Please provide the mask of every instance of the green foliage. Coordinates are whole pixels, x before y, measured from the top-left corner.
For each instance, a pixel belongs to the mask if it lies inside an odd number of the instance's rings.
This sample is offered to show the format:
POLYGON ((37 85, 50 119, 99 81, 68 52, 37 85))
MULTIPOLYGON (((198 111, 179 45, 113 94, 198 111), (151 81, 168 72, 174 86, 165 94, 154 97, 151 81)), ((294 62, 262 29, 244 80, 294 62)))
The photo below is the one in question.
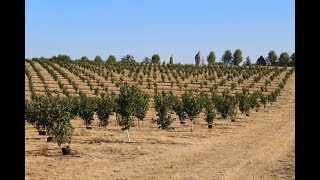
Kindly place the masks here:
POLYGON ((242 51, 240 49, 236 49, 233 55, 233 57, 232 61, 233 65, 239 66, 238 65, 242 62, 243 58, 242 55, 242 51))
POLYGON ((295 66, 295 53, 292 53, 291 57, 290 55, 290 64, 291 66, 295 66))
POLYGON ((236 88, 236 85, 237 87, 236 83, 232 82, 234 83, 231 83, 230 87, 232 91, 233 90, 236 88))
POLYGON ((251 60, 249 55, 248 57, 247 55, 246 60, 244 64, 244 66, 251 66, 251 60))
POLYGON ((262 57, 264 56, 261 56, 257 59, 256 64, 256 65, 261 66, 266 66, 267 64, 266 60, 262 57))
POLYGON ((103 62, 101 56, 97 56, 94 58, 94 62, 99 63, 103 62))
POLYGON ((151 59, 148 57, 144 57, 143 61, 141 62, 147 64, 151 62, 151 59))
POLYGON ((238 92, 237 97, 239 101, 239 109, 242 114, 245 113, 247 115, 249 115, 250 106, 249 101, 249 94, 245 93, 239 93, 238 92))
POLYGON ((284 52, 280 54, 279 61, 279 65, 282 66, 288 66, 289 64, 290 58, 288 53, 286 52, 284 52))
POLYGON ((214 109, 214 106, 213 101, 209 98, 207 94, 203 94, 201 98, 202 98, 203 106, 205 110, 205 114, 206 114, 205 120, 208 124, 212 124, 215 117, 216 117, 216 113, 214 109))
POLYGON ((263 106, 265 108, 267 103, 268 97, 268 96, 263 94, 262 92, 260 95, 260 102, 263 106))
POLYGON ((160 56, 158 54, 154 54, 151 59, 151 62, 155 64, 161 63, 160 62, 160 56))
POLYGON ((226 83, 226 79, 221 79, 220 83, 219 81, 219 86, 224 86, 226 83))
POLYGON ((197 67, 200 63, 200 50, 195 56, 195 63, 197 67))
POLYGON ((116 96, 114 92, 110 93, 109 92, 102 94, 101 93, 101 98, 98 98, 97 101, 97 105, 96 112, 98 117, 100 121, 100 124, 105 127, 109 124, 109 117, 112 115, 116 108, 116 101, 115 103, 116 96))
POLYGON ((68 101, 66 98, 53 97, 49 96, 36 96, 33 101, 25 100, 25 118, 28 122, 32 124, 39 130, 45 129, 49 134, 56 136, 57 141, 59 146, 64 143, 70 142, 73 130, 70 121, 72 117, 68 101))
POLYGON ((267 63, 272 66, 275 66, 277 62, 277 58, 278 59, 277 55, 274 50, 270 50, 272 51, 269 51, 267 59, 267 63))
POLYGON ((171 55, 169 62, 170 65, 173 65, 173 55, 171 55))
POLYGON ((121 85, 120 89, 120 93, 116 99, 116 105, 117 103, 116 109, 117 117, 119 125, 122 126, 122 130, 128 130, 133 124, 133 118, 134 116, 141 120, 144 118, 148 109, 148 101, 147 101, 149 97, 147 94, 142 92, 140 88, 134 85, 129 85, 125 83, 121 85))
POLYGON ((190 90, 185 92, 181 95, 183 106, 183 108, 189 118, 191 122, 191 131, 193 131, 192 127, 193 121, 198 115, 201 111, 203 107, 202 98, 194 93, 192 90, 190 90))
POLYGON ((109 55, 109 56, 106 61, 106 62, 111 64, 116 63, 116 57, 113 55, 109 55))
POLYGON ((81 119, 83 119, 85 123, 86 127, 91 124, 93 120, 93 116, 96 109, 96 100, 93 98, 89 97, 85 94, 80 94, 79 105, 79 109, 78 113, 81 119))
POLYGON ((208 64, 210 65, 214 63, 215 63, 216 59, 216 57, 214 51, 211 51, 208 56, 207 59, 208 64))
POLYGON ((258 91, 254 91, 249 97, 248 102, 249 100, 249 104, 251 109, 256 108, 256 110, 257 112, 260 106, 259 101, 260 93, 262 92, 258 91))
POLYGON ((122 57, 120 61, 120 63, 124 63, 131 64, 129 63, 133 64, 136 63, 136 62, 133 56, 128 54, 128 55, 122 57))
POLYGON ((237 104, 236 98, 235 97, 230 95, 230 94, 226 92, 221 95, 216 95, 212 97, 213 99, 213 101, 218 113, 222 116, 223 119, 225 119, 229 116, 233 116, 235 111, 234 111, 237 104))
POLYGON ((239 78, 237 82, 238 82, 238 85, 242 84, 244 80, 243 78, 239 78))
POLYGON ((170 93, 162 91, 162 93, 159 93, 155 94, 154 101, 155 109, 157 112, 158 119, 157 120, 157 124, 160 126, 157 128, 160 128, 164 130, 169 130, 174 129, 171 127, 170 126, 173 121, 169 113, 169 112, 172 108, 174 103, 177 103, 177 101, 176 97, 173 96, 172 92, 170 93))
POLYGON ((230 50, 226 50, 223 55, 222 58, 222 62, 225 64, 230 64, 232 59, 232 54, 230 50))

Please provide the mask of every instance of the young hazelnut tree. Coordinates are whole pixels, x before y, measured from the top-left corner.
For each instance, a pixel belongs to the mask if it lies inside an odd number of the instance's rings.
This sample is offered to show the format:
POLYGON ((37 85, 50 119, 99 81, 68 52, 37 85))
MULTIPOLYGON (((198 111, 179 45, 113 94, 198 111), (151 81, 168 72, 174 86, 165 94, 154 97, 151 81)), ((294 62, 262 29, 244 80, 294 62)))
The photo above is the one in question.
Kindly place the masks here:
POLYGON ((193 93, 194 92, 190 90, 185 92, 181 96, 184 110, 186 113, 191 122, 191 132, 193 132, 193 123, 194 119, 198 116, 202 109, 203 108, 202 104, 202 98, 199 96, 193 93))
POLYGON ((174 98, 172 94, 168 92, 162 91, 161 93, 157 93, 155 96, 155 109, 157 112, 158 119, 157 120, 157 124, 160 126, 157 128, 161 129, 160 128, 164 130, 171 130, 174 128, 170 127, 170 126, 173 121, 171 116, 169 113, 169 112, 172 108, 174 100, 173 102, 173 100, 174 98))

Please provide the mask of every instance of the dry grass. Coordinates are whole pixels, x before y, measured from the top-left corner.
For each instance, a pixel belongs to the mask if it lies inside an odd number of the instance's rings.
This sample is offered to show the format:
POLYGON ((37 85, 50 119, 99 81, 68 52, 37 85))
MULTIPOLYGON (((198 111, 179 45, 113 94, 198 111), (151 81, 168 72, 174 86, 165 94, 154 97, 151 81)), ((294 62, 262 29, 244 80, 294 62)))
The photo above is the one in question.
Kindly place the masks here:
POLYGON ((190 125, 189 121, 184 125, 180 125, 177 120, 173 122, 174 131, 167 131, 159 130, 156 124, 150 122, 155 113, 149 112, 146 120, 140 123, 140 131, 137 126, 130 129, 131 143, 127 143, 127 136, 116 123, 115 117, 111 117, 111 122, 106 128, 98 126, 98 120, 94 120, 92 130, 88 130, 80 119, 76 119, 71 122, 75 128, 71 145, 72 155, 62 156, 61 150, 56 143, 46 143, 46 136, 39 136, 34 128, 27 123, 26 128, 26 179, 294 179, 294 125, 295 108, 294 99, 294 74, 292 75, 278 101, 272 105, 262 109, 258 112, 252 112, 251 116, 240 115, 234 123, 229 120, 216 119, 212 129, 208 129, 202 114, 194 126, 194 132, 190 132, 190 125))

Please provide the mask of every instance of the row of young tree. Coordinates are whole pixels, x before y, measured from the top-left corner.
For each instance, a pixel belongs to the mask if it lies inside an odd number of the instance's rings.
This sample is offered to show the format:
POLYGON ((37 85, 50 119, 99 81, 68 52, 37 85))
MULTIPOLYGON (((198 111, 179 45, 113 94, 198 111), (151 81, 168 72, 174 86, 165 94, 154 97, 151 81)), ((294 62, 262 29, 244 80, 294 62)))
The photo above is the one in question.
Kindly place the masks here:
MULTIPOLYGON (((279 58, 274 50, 270 50, 267 57, 260 56, 256 61, 255 65, 265 66, 295 66, 295 51, 290 55, 286 52, 281 52, 279 58)), ((237 49, 232 53, 230 49, 225 51, 221 58, 221 62, 224 64, 239 66, 243 59, 242 53, 241 49, 237 49)), ((117 59, 114 55, 109 55, 105 62, 113 64, 117 62, 123 64, 138 64, 137 60, 130 54, 122 57, 118 62, 117 59)), ((159 54, 153 54, 151 58, 145 56, 141 63, 147 64, 151 63, 155 64, 159 64, 161 59, 159 54)), ((216 63, 216 56, 214 51, 211 51, 206 58, 207 64, 212 64, 216 63)), ((195 65, 200 65, 200 63, 204 64, 204 57, 201 58, 200 51, 194 56, 195 60, 195 65)), ((53 56, 52 59, 58 59, 63 60, 72 61, 70 57, 66 55, 59 55, 57 56, 53 56)), ((250 56, 247 56, 243 64, 244 66, 254 65, 251 61, 250 56)), ((79 59, 74 60, 76 61, 83 62, 88 62, 92 61, 86 56, 84 56, 79 59)), ((104 62, 101 56, 97 55, 93 60, 93 62, 100 63, 104 62)), ((174 64, 173 55, 171 55, 168 64, 174 64)))
MULTIPOLYGON (((111 83, 118 87, 124 82, 132 82, 132 80, 145 91, 145 88, 152 89, 157 92, 158 82, 167 82, 171 83, 171 89, 178 89, 172 85, 176 84, 180 90, 192 89, 192 87, 188 88, 190 84, 182 84, 186 80, 190 80, 186 83, 196 84, 200 85, 199 89, 207 88, 206 90, 210 89, 209 83, 214 83, 215 89, 219 86, 225 86, 227 82, 238 77, 238 85, 242 84, 252 76, 254 80, 248 87, 251 88, 263 77, 267 76, 270 72, 275 72, 266 83, 266 87, 277 76, 288 68, 286 67, 239 66, 229 66, 213 64, 204 66, 186 65, 137 64, 136 65, 120 64, 97 64, 94 62, 72 62, 59 59, 35 59, 25 61, 35 66, 33 62, 36 62, 48 72, 58 84, 64 95, 68 96, 75 93, 80 95, 81 89, 78 82, 76 83, 66 72, 68 71, 81 79, 81 81, 89 86, 91 91, 97 96, 105 91, 108 91, 108 85, 106 83, 111 83), (68 81, 69 89, 58 77, 59 74, 68 81), (150 74, 153 74, 154 80, 150 79, 150 74), (217 82, 217 78, 223 78, 217 82), (154 73, 158 71, 160 75, 154 73), (157 80, 157 76, 162 78, 157 80), (143 87, 141 84, 145 82, 143 87), (63 70, 60 68, 66 68, 63 70)), ((233 82, 230 87, 232 91, 236 88, 237 83, 233 82)), ((34 94, 32 87, 32 81, 29 81, 29 88, 32 94, 34 94)), ((27 67, 26 69, 26 75, 31 77, 27 67)), ((40 73, 40 69, 36 68, 35 70, 38 75, 40 73)))
MULTIPOLYGON (((50 135, 55 137, 59 146, 70 143, 72 135, 74 129, 69 121, 77 116, 83 120, 87 128, 90 129, 90 125, 93 120, 94 113, 96 113, 100 121, 100 125, 106 127, 109 123, 109 119, 112 114, 116 113, 118 123, 126 132, 128 136, 128 141, 130 142, 129 130, 134 124, 134 120, 136 119, 140 128, 139 122, 145 118, 149 107, 149 95, 136 86, 125 83, 121 86, 119 95, 107 92, 98 97, 90 97, 82 93, 78 96, 68 96, 64 98, 51 96, 35 96, 32 101, 25 100, 25 117, 26 121, 34 125, 39 131, 44 130, 50 135)), ((211 96, 202 92, 198 94, 191 90, 183 93, 180 97, 173 95, 172 91, 157 93, 154 98, 155 104, 155 108, 158 118, 156 121, 160 128, 166 130, 174 129, 170 126, 173 121, 171 114, 174 113, 179 117, 180 124, 184 124, 187 117, 191 122, 191 131, 193 131, 193 122, 201 111, 205 113, 205 120, 211 129, 213 121, 218 113, 223 118, 231 117, 232 121, 236 120, 237 110, 249 116, 250 109, 258 110, 262 104, 265 107, 268 102, 271 104, 276 101, 277 97, 280 93, 294 69, 290 69, 282 80, 277 89, 269 94, 265 94, 259 90, 249 94, 249 89, 245 89, 240 93, 233 95, 227 90, 220 95, 215 91, 211 91, 211 96)))

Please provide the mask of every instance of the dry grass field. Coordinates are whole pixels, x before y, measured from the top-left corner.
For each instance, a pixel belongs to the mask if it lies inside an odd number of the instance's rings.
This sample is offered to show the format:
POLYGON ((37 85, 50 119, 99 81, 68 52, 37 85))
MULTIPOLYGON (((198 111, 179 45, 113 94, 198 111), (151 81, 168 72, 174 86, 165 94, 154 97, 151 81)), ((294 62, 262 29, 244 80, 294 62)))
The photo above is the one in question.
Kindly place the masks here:
MULTIPOLYGON (((184 179, 291 179, 295 179, 295 150, 295 73, 293 73, 277 100, 273 105, 262 108, 257 112, 252 111, 250 116, 238 115, 236 122, 232 122, 228 119, 214 119, 213 129, 208 129, 202 115, 195 121, 194 131, 190 132, 190 120, 183 126, 176 119, 172 126, 176 129, 172 131, 160 130, 151 120, 155 113, 149 112, 146 119, 140 123, 140 130, 137 126, 130 128, 131 143, 127 143, 127 134, 117 125, 114 115, 111 119, 111 123, 106 129, 98 126, 99 121, 96 117, 93 123, 92 130, 88 130, 81 119, 71 120, 75 129, 70 146, 72 150, 72 155, 63 156, 57 143, 46 143, 47 136, 39 136, 37 131, 31 124, 26 124, 25 137, 25 179, 184 179)), ((44 88, 39 79, 35 79, 34 83, 39 84, 39 89, 43 90, 44 88)))

